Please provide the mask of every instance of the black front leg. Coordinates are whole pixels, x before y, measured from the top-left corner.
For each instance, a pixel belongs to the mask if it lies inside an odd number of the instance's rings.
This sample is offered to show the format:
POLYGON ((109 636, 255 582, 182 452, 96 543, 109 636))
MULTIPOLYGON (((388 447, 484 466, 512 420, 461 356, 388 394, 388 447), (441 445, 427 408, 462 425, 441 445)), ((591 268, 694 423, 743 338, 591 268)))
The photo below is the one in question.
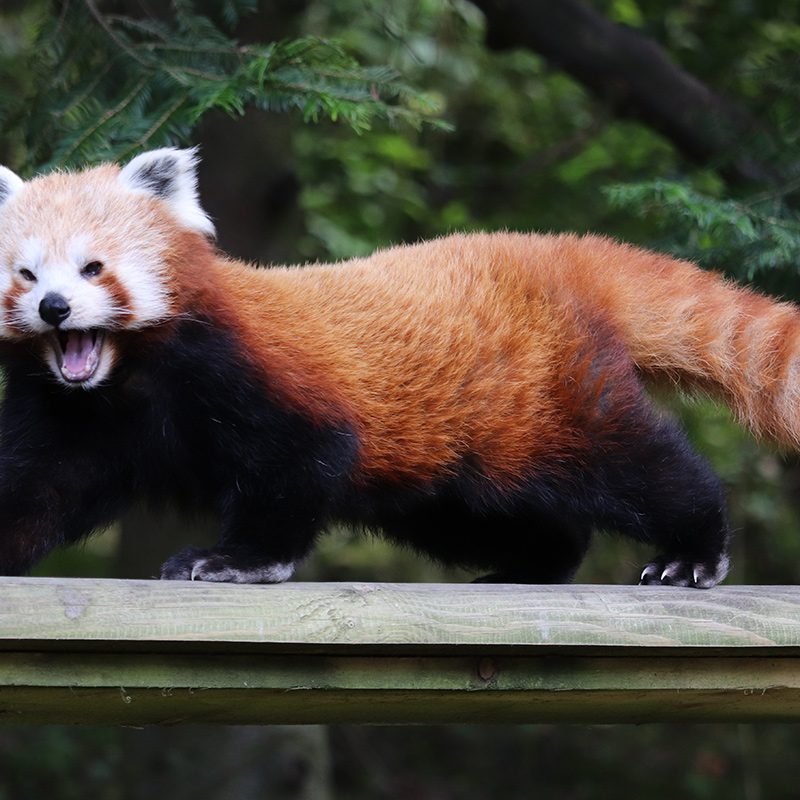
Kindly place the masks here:
POLYGON ((320 516, 310 513, 308 508, 289 511, 282 502, 267 507, 263 498, 258 500, 239 498, 228 515, 224 532, 216 546, 209 548, 189 547, 172 556, 162 565, 160 578, 171 580, 194 580, 241 583, 280 583, 289 579, 300 561, 308 554, 321 527, 320 516))
POLYGON ((25 488, 5 482, 0 491, 0 575, 9 576, 25 574, 38 561, 55 548, 68 540, 62 521, 61 505, 56 498, 48 497, 47 487, 40 485, 36 487, 29 485, 25 488))
POLYGON ((56 459, 44 456, 29 462, 26 469, 20 469, 15 458, 5 454, 0 463, 0 575, 22 575, 56 547, 75 542, 107 526, 116 519, 128 500, 120 482, 109 480, 109 470, 101 465, 79 457, 56 459))
MULTIPOLYGON (((30 364, 20 369, 9 369, 0 419, 0 575, 21 575, 56 547, 74 542, 112 523, 130 502, 134 480, 130 441, 119 434, 120 411, 104 398, 77 391, 70 392, 37 377, 30 364)), ((142 437, 132 436, 134 442, 142 437)))

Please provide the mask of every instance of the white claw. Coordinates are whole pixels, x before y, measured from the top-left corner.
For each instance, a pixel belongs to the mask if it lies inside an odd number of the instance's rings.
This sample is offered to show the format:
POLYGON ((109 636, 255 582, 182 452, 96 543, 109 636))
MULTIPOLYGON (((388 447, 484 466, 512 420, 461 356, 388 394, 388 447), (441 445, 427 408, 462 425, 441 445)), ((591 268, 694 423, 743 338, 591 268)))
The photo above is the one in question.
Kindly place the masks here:
POLYGON ((698 570, 695 568, 693 571, 693 580, 695 584, 699 584, 698 570))
POLYGON ((662 582, 667 575, 668 577, 668 568, 665 568, 661 575, 660 579, 662 582))

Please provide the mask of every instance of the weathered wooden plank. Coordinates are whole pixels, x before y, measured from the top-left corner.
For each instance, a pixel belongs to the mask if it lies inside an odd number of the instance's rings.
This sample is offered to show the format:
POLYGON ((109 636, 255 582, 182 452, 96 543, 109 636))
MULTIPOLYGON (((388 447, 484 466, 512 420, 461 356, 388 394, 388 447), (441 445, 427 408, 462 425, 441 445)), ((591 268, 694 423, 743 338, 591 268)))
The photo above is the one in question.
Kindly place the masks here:
POLYGON ((77 722, 138 724, 201 721, 232 723, 374 722, 383 723, 580 721, 584 722, 758 720, 800 720, 800 590, 793 587, 720 587, 706 592, 657 587, 338 584, 287 584, 279 586, 240 586, 174 582, 0 578, 0 722, 77 722))
POLYGON ((245 724, 344 722, 371 723, 524 722, 787 721, 800 720, 800 659, 721 658, 704 656, 691 658, 569 657, 482 657, 310 656, 169 655, 5 654, 0 672, 0 723, 32 723, 171 724, 200 721, 245 724))
POLYGON ((169 651, 194 642, 209 650, 235 645, 250 649, 352 651, 381 649, 393 652, 432 652, 436 647, 514 649, 573 647, 694 649, 723 648, 752 649, 775 648, 800 654, 800 588, 764 586, 718 587, 709 591, 660 587, 601 586, 507 586, 456 584, 286 584, 274 586, 243 586, 177 582, 0 578, 0 648, 100 646, 103 641, 169 651))

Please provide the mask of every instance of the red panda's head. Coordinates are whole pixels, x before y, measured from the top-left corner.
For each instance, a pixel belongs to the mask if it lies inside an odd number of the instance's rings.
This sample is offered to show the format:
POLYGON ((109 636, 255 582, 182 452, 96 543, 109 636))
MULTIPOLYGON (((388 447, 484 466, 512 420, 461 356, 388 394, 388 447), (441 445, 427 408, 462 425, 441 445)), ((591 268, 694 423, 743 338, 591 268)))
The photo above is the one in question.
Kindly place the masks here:
POLYGON ((166 321, 174 310, 174 299, 168 265, 176 237, 187 232, 213 236, 213 226, 197 200, 195 151, 166 148, 142 154, 122 168, 108 164, 76 173, 58 172, 23 181, 9 169, 0 166, 0 339, 37 339, 44 360, 57 379, 65 385, 89 388, 99 385, 110 373, 117 357, 116 332, 146 328, 166 321))

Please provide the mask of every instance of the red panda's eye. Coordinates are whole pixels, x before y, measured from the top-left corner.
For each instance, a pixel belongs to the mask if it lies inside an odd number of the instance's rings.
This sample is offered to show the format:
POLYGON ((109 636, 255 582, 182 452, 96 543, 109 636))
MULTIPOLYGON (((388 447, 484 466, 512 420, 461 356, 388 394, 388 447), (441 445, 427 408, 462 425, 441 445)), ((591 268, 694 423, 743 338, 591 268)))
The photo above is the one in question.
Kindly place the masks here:
POLYGON ((94 277, 98 275, 102 270, 104 266, 102 262, 98 261, 91 261, 84 266, 81 271, 81 274, 86 277, 94 277))
POLYGON ((20 276, 27 281, 32 282, 36 282, 37 278, 32 272, 32 271, 26 268, 19 269, 20 276))

